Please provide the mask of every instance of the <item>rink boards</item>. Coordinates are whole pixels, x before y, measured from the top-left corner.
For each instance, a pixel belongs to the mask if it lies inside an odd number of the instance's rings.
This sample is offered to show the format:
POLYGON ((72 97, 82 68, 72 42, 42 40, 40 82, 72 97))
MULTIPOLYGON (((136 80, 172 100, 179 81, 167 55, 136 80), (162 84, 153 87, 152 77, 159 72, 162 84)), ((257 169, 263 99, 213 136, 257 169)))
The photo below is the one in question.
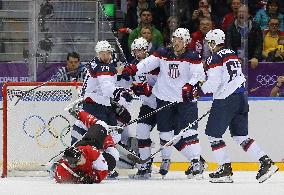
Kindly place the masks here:
MULTIPOLYGON (((263 149, 274 161, 279 162, 284 158, 284 137, 283 124, 284 98, 251 98, 249 102, 250 106, 249 119, 249 134, 263 149)), ((227 146, 227 150, 232 162, 234 162, 233 166, 234 170, 258 170, 258 164, 245 153, 243 151, 231 138, 228 132, 223 136, 227 146)), ((216 168, 216 164, 210 162, 214 162, 209 142, 204 132, 207 120, 207 117, 199 123, 200 140, 202 148, 202 154, 209 163, 209 171, 216 168)), ((188 166, 184 157, 176 151, 174 151, 172 157, 172 161, 171 170, 185 170, 188 166)), ((210 109, 212 101, 207 99, 198 102, 199 111, 199 115, 201 115, 210 109)), ((154 140, 155 146, 152 151, 158 150, 159 142, 158 133, 155 128, 152 132, 151 138, 154 140)), ((135 101, 132 106, 131 111, 134 120, 137 116, 139 111, 139 105, 142 104, 138 101, 135 101)), ((135 136, 135 123, 129 127, 132 135, 133 133, 135 136)), ((159 153, 154 160, 156 162, 160 162, 159 153)), ((280 170, 284 170, 283 163, 279 163, 280 170)), ((1 129, 1 136, 2 134, 2 119, 0 123, 1 129)), ((2 138, 0 148, 2 152, 2 138)), ((0 158, 2 161, 2 155, 0 158)))

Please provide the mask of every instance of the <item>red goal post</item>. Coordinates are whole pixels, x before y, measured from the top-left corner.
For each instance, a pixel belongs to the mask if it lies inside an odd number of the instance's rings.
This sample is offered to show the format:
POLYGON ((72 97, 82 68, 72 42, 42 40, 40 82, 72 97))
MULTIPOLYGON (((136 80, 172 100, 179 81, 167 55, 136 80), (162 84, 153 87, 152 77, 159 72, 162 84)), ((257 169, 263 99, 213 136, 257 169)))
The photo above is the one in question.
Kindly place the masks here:
POLYGON ((82 84, 74 82, 51 82, 45 84, 41 82, 9 82, 4 84, 3 89, 3 149, 2 177, 6 177, 12 175, 16 175, 23 176, 22 172, 35 171, 43 171, 42 165, 47 163, 49 159, 70 144, 72 124, 76 121, 69 113, 63 110, 66 106, 78 98, 82 84), (30 90, 29 96, 24 93, 30 90), (22 174, 12 174, 19 171, 22 174))

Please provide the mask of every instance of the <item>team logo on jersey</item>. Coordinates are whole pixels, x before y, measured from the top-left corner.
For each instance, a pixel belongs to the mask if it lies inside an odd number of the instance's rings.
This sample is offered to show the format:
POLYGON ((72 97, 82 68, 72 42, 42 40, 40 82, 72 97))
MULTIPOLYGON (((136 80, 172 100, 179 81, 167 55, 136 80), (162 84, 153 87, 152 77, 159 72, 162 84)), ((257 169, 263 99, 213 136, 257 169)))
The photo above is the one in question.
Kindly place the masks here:
POLYGON ((140 82, 145 82, 146 80, 146 76, 144 75, 140 75, 142 76, 138 76, 140 82))
POLYGON ((169 71, 168 75, 172 78, 174 79, 179 77, 180 75, 180 73, 178 67, 180 65, 176 64, 169 64, 169 71))

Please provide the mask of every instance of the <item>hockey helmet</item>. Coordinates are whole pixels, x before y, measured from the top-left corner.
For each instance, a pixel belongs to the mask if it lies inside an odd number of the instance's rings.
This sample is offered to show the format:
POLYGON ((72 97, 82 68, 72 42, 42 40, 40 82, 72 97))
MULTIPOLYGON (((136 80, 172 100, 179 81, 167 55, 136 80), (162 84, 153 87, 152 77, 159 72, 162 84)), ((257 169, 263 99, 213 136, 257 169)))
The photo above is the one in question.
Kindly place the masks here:
POLYGON ((131 52, 132 56, 136 57, 135 56, 134 51, 136 49, 143 49, 147 51, 148 49, 149 44, 145 38, 141 37, 136 39, 132 42, 131 47, 131 52))
POLYGON ((68 163, 71 167, 75 167, 80 160, 81 158, 81 153, 79 149, 75 147, 70 147, 66 148, 64 152, 63 157, 68 163))
POLYGON ((205 39, 207 41, 210 48, 212 50, 218 45, 226 43, 225 42, 225 34, 222 30, 218 29, 213 29, 215 30, 211 30, 206 34, 205 39), (209 44, 213 41, 215 42, 214 46, 211 45, 213 44, 209 44))
POLYGON ((95 45, 95 50, 98 55, 100 53, 98 52, 107 51, 112 51, 114 50, 108 41, 105 40, 97 42, 96 47, 95 45))
POLYGON ((176 29, 173 33, 172 37, 178 37, 183 39, 185 45, 187 45, 191 40, 190 34, 188 29, 184 28, 180 28, 176 29))

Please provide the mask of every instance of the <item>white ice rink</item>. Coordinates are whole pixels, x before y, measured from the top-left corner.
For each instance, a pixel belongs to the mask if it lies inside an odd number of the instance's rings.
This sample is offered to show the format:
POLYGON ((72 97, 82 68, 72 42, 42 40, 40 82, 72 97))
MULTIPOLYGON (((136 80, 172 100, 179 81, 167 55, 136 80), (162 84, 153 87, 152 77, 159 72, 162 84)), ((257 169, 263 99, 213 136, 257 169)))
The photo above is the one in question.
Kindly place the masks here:
POLYGON ((0 195, 90 195, 168 195, 197 195, 201 194, 212 195, 284 195, 284 172, 279 172, 274 175, 268 180, 265 183, 259 184, 255 178, 256 172, 234 172, 234 184, 213 184, 208 182, 208 171, 205 175, 205 180, 187 180, 182 172, 170 172, 167 177, 168 178, 162 180, 155 175, 151 180, 131 180, 125 177, 121 178, 118 180, 108 180, 104 181, 100 184, 91 184, 87 185, 79 184, 58 184, 46 177, 13 177, 0 179, 0 195))

